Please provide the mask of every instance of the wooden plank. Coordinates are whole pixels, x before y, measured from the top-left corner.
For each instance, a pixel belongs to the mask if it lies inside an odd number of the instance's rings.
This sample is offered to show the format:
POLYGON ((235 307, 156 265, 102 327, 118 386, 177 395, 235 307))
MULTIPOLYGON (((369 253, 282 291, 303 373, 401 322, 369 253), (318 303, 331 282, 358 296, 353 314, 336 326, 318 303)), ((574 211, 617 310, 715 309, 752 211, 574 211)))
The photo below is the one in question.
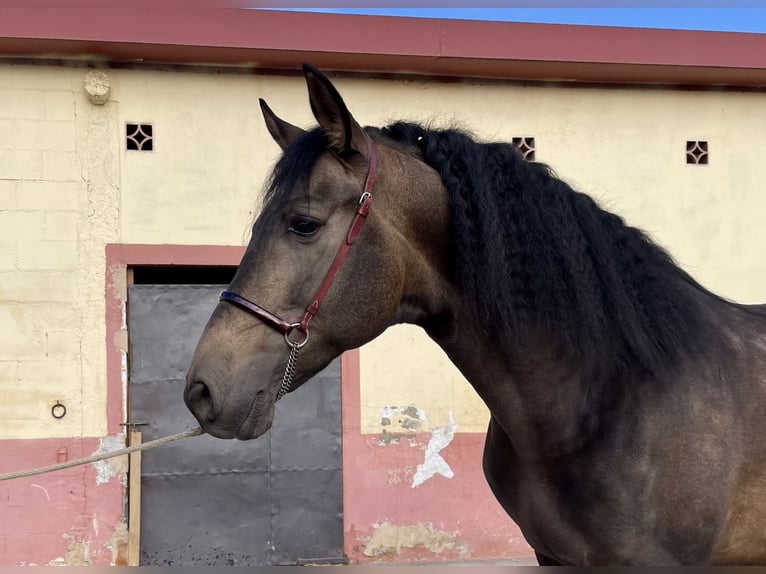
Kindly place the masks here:
MULTIPOLYGON (((139 566, 140 550, 141 495, 141 451, 134 452, 129 455, 129 518, 128 527, 129 531, 128 544, 128 566, 139 566)), ((138 431, 132 430, 129 435, 130 437, 130 446, 136 445, 140 445, 142 441, 142 433, 138 431)))

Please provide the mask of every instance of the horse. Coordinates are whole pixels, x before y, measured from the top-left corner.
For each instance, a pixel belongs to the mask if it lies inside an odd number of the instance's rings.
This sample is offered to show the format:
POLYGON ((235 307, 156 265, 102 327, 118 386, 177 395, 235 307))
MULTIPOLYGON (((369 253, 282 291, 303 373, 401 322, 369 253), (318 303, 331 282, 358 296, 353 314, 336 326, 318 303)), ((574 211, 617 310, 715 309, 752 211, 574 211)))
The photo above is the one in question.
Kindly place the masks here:
POLYGON ((733 303, 705 289, 646 234, 563 181, 545 164, 525 160, 512 143, 484 142, 464 130, 399 121, 382 128, 360 126, 330 80, 314 66, 303 65, 310 106, 318 126, 306 131, 278 117, 263 100, 259 101, 268 131, 283 152, 267 182, 263 206, 242 261, 202 334, 188 370, 184 401, 206 432, 220 438, 254 439, 271 428, 277 399, 297 389, 344 351, 362 346, 396 323, 417 324, 441 347, 486 404, 490 412, 482 469, 492 492, 534 550, 540 565, 623 565, 766 564, 766 307, 733 303))

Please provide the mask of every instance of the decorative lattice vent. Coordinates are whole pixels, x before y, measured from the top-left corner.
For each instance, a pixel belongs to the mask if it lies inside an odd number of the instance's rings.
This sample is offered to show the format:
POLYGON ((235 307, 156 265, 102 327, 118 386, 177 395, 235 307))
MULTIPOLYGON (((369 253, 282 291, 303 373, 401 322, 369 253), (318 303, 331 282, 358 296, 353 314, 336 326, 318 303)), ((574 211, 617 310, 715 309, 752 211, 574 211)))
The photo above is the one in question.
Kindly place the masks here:
POLYGON ((153 128, 152 124, 144 123, 126 123, 126 147, 128 150, 143 151, 153 151, 153 128))
POLYGON ((524 158, 529 161, 535 161, 535 137, 512 137, 512 143, 517 146, 519 150, 522 154, 524 158))
POLYGON ((709 164, 709 147, 707 141, 689 140, 686 144, 686 164, 705 165, 709 164))

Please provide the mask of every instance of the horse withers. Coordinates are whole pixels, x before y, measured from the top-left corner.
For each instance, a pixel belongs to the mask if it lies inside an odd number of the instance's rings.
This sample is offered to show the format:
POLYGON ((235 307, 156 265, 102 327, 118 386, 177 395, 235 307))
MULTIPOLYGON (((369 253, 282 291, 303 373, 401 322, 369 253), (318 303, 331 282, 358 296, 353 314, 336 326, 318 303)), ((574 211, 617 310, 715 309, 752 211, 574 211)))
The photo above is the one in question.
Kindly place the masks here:
POLYGON ((483 462, 486 479, 501 505, 518 524, 542 564, 766 564, 766 307, 733 304, 704 289, 644 234, 554 176, 545 165, 526 161, 510 143, 481 143, 465 132, 400 122, 381 128, 361 128, 332 84, 318 69, 303 67, 311 108, 320 127, 306 131, 277 117, 262 100, 261 107, 269 133, 284 152, 268 182, 263 210, 252 228, 252 238, 236 274, 201 337, 186 379, 185 402, 208 433, 221 438, 256 439, 272 426, 275 401, 311 378, 342 352, 366 344, 396 322, 418 324, 448 354, 491 411, 483 462))

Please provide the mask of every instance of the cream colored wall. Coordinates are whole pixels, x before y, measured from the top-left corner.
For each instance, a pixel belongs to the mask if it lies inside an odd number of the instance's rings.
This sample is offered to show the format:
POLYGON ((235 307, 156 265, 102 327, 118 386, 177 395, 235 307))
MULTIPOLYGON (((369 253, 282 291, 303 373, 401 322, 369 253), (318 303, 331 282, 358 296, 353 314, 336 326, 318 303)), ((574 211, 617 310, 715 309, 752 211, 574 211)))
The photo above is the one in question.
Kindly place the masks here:
POLYGON ((0 65, 0 438, 27 438, 101 435, 105 428, 104 291, 103 245, 120 237, 110 218, 120 207, 103 184, 110 179, 116 185, 116 121, 115 106, 95 109, 87 103, 77 85, 83 74, 62 68, 0 65), (67 416, 60 420, 52 419, 50 408, 57 400, 67 406, 67 416), (106 145, 106 153, 93 148, 106 145))
MULTIPOLYGON (((264 177, 279 152, 263 127, 257 100, 263 96, 283 118, 302 126, 312 125, 302 79, 295 77, 111 69, 112 99, 103 107, 89 103, 81 88, 86 69, 0 65, 0 438, 93 435, 105 434, 104 247, 107 242, 244 245, 264 177), (154 124, 155 152, 126 151, 125 122, 149 122, 154 124), (60 422, 50 418, 50 407, 57 399, 68 404, 70 414, 60 422)), ((400 118, 450 123, 455 121, 492 140, 530 134, 536 138, 538 160, 550 162, 560 175, 636 225, 646 228, 688 270, 712 290, 745 303, 766 300, 766 263, 761 245, 766 244, 766 201, 758 183, 766 178, 766 166, 757 155, 766 137, 766 95, 759 93, 612 88, 526 87, 514 84, 442 83, 341 78, 335 83, 361 123, 377 125, 400 118), (709 139, 712 158, 707 166, 686 166, 684 152, 686 139, 709 139)), ((452 411, 460 431, 484 431, 488 414, 468 385, 418 329, 396 326, 361 351, 363 431, 380 433, 382 408, 417 406, 428 416, 424 428, 446 424, 452 411)))

